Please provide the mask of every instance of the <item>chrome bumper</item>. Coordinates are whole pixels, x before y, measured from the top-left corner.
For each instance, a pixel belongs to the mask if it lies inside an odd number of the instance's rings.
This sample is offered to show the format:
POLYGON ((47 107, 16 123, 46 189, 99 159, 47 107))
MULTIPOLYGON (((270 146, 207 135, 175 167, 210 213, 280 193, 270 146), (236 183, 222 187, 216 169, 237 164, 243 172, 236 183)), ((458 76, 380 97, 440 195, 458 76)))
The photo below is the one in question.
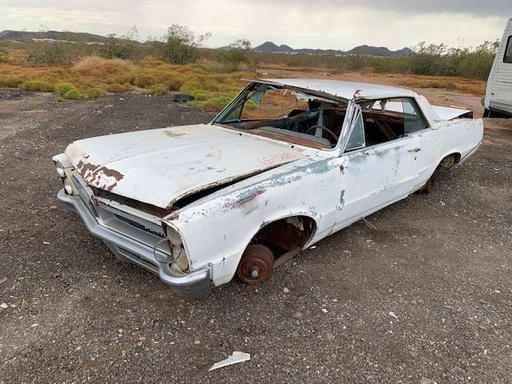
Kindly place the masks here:
POLYGON ((57 195, 59 201, 65 204, 67 208, 79 214, 86 226, 88 230, 92 235, 101 239, 116 256, 120 260, 132 263, 158 275, 162 281, 171 286, 172 291, 184 296, 193 298, 206 296, 210 291, 210 274, 208 269, 202 269, 188 273, 178 274, 171 270, 168 264, 158 262, 154 256, 154 252, 161 252, 148 245, 131 238, 102 225, 80 197, 67 195, 62 188, 57 195))

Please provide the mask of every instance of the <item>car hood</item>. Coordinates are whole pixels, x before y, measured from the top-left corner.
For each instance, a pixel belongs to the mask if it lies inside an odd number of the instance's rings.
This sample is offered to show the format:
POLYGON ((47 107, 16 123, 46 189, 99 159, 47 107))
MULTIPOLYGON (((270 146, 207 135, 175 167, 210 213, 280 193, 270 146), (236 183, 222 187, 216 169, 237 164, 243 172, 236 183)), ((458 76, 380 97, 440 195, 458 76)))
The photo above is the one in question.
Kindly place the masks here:
POLYGON ((221 185, 305 157, 310 150, 303 148, 293 148, 288 144, 212 125, 202 124, 134 132, 98 137, 76 141, 68 146, 65 152, 67 156, 88 185, 162 208, 170 208, 179 199, 208 188, 221 185))

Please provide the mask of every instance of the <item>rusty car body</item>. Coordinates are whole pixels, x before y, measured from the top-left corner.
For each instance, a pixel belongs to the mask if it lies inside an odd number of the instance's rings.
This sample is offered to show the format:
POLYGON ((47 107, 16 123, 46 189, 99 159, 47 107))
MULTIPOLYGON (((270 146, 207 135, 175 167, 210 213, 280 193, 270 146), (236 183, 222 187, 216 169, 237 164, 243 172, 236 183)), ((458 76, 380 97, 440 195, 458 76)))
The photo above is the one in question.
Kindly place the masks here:
POLYGON ((69 145, 65 152, 52 158, 64 185, 57 198, 79 214, 90 232, 102 240, 119 259, 133 263, 155 273, 177 293, 191 297, 207 295, 211 287, 229 282, 236 275, 246 282, 259 282, 268 279, 274 268, 329 235, 419 190, 430 191, 433 176, 440 168, 450 168, 468 158, 479 147, 483 134, 482 120, 471 118, 471 111, 433 106, 422 96, 410 90, 386 86, 329 80, 285 79, 251 80, 211 123, 118 134, 80 140, 69 145))

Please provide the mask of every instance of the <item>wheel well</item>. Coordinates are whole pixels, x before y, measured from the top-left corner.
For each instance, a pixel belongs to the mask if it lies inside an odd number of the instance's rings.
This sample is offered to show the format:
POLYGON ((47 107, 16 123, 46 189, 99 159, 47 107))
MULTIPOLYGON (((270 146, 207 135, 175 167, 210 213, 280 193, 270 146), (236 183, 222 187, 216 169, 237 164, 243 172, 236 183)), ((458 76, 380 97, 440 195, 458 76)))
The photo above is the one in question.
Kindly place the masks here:
POLYGON ((252 243, 262 243, 272 248, 276 257, 276 258, 288 251, 304 246, 316 229, 316 223, 312 218, 305 216, 292 216, 275 221, 268 224, 261 228, 254 237, 252 243))
POLYGON ((461 158, 461 154, 457 153, 453 153, 444 157, 441 161, 438 167, 438 168, 442 168, 449 169, 451 168, 459 162, 461 158))

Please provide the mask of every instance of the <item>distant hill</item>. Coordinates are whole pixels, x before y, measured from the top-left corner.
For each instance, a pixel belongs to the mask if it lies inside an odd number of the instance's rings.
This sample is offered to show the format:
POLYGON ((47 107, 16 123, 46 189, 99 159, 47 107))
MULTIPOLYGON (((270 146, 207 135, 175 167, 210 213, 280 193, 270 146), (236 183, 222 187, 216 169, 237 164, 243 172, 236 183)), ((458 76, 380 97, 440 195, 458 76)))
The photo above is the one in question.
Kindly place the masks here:
POLYGON ((404 48, 400 50, 396 51, 391 51, 385 47, 376 47, 365 45, 356 47, 351 50, 346 52, 346 54, 359 54, 375 56, 384 57, 408 56, 413 54, 412 50, 408 48, 404 48))
MULTIPOLYGON (((408 48, 404 48, 396 51, 391 51, 385 47, 376 47, 365 45, 356 47, 348 51, 344 51, 331 49, 294 49, 287 45, 278 45, 270 41, 268 41, 252 49, 256 52, 269 53, 302 54, 316 54, 349 55, 354 54, 367 55, 381 57, 395 57, 408 56, 413 54, 412 50, 408 48)), ((5 30, 0 33, 0 40, 12 40, 21 41, 38 39, 93 43, 102 43, 108 40, 107 37, 88 33, 63 31, 65 32, 53 31, 38 32, 20 31, 5 30)), ((221 49, 227 50, 231 47, 222 47, 221 49)))
POLYGON ((38 39, 43 39, 76 42, 100 43, 106 41, 108 37, 88 33, 78 32, 72 32, 66 31, 62 32, 56 31, 34 32, 26 31, 19 31, 5 30, 0 33, 0 40, 11 40, 20 41, 38 39))
POLYGON ((286 45, 282 45, 278 46, 274 43, 268 41, 252 49, 256 52, 269 53, 292 53, 296 50, 286 45))
POLYGON ((320 54, 343 55, 352 55, 356 54, 383 57, 395 57, 408 56, 413 54, 412 50, 408 48, 404 48, 396 51, 391 51, 385 47, 376 47, 365 45, 356 47, 348 51, 344 51, 331 49, 324 50, 320 49, 294 49, 286 45, 281 45, 279 46, 272 42, 268 42, 268 41, 252 49, 256 52, 271 53, 304 54, 320 54))

